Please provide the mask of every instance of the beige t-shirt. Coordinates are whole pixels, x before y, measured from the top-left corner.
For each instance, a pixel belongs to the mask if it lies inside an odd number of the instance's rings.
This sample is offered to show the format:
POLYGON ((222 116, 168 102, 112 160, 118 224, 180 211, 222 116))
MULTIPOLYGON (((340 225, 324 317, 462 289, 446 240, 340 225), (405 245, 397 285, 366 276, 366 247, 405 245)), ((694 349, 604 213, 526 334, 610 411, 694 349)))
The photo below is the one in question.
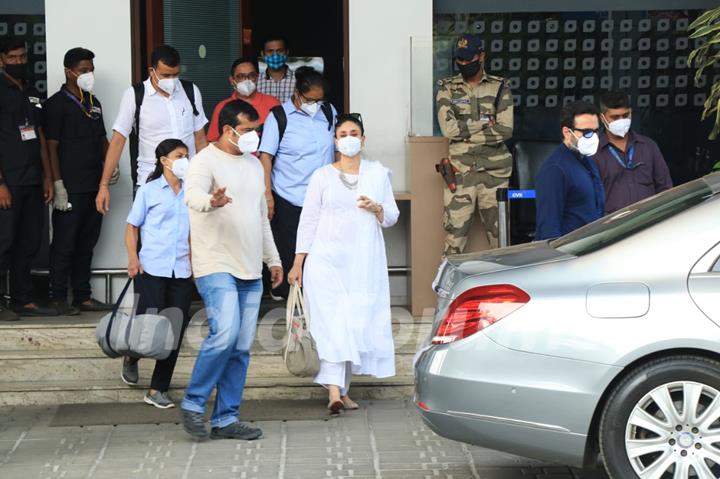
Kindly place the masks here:
POLYGON ((216 273, 229 273, 238 279, 249 280, 261 278, 263 261, 269 266, 282 266, 273 238, 267 214, 263 167, 257 158, 249 154, 231 155, 210 144, 192 159, 185 181, 185 196, 190 218, 192 263, 194 277, 200 277, 216 273), (211 207, 210 202, 214 189, 226 186, 226 194, 233 202, 219 208, 211 207))

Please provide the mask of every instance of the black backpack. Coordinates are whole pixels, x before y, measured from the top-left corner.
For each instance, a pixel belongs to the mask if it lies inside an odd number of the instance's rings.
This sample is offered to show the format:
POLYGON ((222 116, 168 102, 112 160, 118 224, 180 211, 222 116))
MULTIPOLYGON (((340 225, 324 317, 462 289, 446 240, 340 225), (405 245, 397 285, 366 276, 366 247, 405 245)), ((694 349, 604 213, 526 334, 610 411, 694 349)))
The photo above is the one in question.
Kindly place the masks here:
MULTIPOLYGON (((137 182, 137 165, 139 153, 139 136, 140 114, 140 109, 144 99, 145 87, 143 81, 132 86, 135 98, 135 118, 132 130, 129 137, 129 142, 131 165, 131 174, 134 186, 137 182)), ((199 116, 199 112, 196 107, 195 102, 194 86, 192 82, 180 79, 181 84, 192 106, 194 116, 199 116)))
MULTIPOLYGON (((272 108, 271 111, 277 122, 278 126, 278 144, 282 141, 287 125, 287 116, 282 105, 279 105, 272 108)), ((332 105, 329 103, 324 103, 321 107, 328 123, 328 131, 331 131, 333 124, 333 116, 332 105)))

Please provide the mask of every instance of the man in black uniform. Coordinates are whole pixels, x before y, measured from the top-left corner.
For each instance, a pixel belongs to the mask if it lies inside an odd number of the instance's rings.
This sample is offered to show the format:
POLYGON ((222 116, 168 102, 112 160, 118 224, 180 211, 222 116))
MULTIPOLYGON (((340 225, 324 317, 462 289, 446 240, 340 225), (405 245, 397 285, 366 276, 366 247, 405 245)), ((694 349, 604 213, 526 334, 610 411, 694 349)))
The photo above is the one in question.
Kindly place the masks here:
POLYGON ((94 53, 84 48, 74 48, 65 53, 64 62, 66 83, 43 104, 44 118, 44 130, 47 140, 50 162, 53 170, 55 195, 52 219, 53 229, 53 239, 50 248, 50 276, 51 306, 55 307, 61 315, 75 315, 81 311, 98 311, 107 310, 109 306, 92 298, 90 282, 93 251, 100 235, 102 216, 95 208, 95 201, 108 145, 100 101, 92 93, 94 82, 94 53), (73 292, 73 307, 67 304, 69 275, 73 292))
MULTIPOLYGON (((40 124, 42 110, 39 94, 28 81, 30 75, 27 63, 27 50, 24 42, 8 35, 0 38, 0 58, 5 69, 0 76, 0 282, 3 289, 6 270, 10 271, 10 292, 13 310, 22 315, 35 316, 57 315, 56 309, 37 306, 32 297, 31 263, 40 248, 43 223, 44 204, 54 200, 53 180, 46 148, 45 138, 40 124)), ((5 309, 0 300, 0 320, 18 320, 17 315, 5 309)))

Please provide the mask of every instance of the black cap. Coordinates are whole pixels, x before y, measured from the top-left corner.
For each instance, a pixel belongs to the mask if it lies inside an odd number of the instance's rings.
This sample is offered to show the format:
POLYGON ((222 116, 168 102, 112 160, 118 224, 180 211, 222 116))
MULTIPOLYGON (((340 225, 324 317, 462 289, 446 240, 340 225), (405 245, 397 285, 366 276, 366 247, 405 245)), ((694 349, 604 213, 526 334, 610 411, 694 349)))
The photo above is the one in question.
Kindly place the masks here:
POLYGON ((467 34, 458 38, 455 47, 454 57, 467 61, 470 61, 477 54, 484 51, 484 44, 479 35, 467 34))

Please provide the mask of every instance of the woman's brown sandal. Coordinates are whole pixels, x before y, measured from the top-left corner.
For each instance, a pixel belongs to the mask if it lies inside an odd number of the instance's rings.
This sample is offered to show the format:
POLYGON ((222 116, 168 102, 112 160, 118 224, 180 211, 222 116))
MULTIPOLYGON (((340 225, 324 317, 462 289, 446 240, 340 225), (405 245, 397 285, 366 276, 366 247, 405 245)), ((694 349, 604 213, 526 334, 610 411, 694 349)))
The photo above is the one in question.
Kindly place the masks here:
POLYGON ((345 409, 345 405, 344 405, 343 401, 339 400, 335 401, 333 401, 329 402, 328 407, 331 416, 336 416, 340 414, 343 409, 345 409))

